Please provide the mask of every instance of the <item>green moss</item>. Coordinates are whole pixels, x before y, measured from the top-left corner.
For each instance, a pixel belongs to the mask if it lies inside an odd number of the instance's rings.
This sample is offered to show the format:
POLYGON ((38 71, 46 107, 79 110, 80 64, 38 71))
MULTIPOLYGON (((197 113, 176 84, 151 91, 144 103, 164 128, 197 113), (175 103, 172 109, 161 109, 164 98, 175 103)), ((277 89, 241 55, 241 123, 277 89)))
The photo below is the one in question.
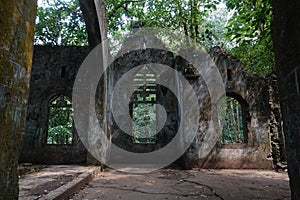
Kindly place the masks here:
POLYGON ((0 86, 6 89, 3 98, 4 104, 0 106, 0 124, 1 128, 0 137, 1 137, 0 144, 0 200, 18 199, 18 179, 17 168, 21 135, 24 129, 26 108, 26 100, 28 97, 28 84, 29 78, 28 73, 23 73, 30 71, 32 55, 33 36, 36 7, 36 0, 13 0, 11 1, 0 1, 0 27, 2 28, 0 38, 0 71, 2 75, 0 79, 0 86))

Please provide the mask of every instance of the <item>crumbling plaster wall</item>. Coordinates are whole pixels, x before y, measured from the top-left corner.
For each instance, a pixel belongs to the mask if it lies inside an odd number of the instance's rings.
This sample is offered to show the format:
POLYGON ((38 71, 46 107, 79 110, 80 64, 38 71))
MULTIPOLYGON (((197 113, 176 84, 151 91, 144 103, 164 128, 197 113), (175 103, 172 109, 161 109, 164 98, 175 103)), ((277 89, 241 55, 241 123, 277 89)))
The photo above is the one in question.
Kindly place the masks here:
MULTIPOLYGON (((202 77, 187 70, 188 63, 179 56, 172 55, 171 53, 156 51, 143 51, 134 53, 132 57, 130 55, 120 59, 112 72, 114 80, 112 82, 116 83, 119 78, 130 69, 144 63, 158 63, 167 65, 184 73, 186 77, 195 90, 198 97, 198 102, 200 106, 199 132, 197 137, 191 147, 178 161, 184 168, 191 168, 196 165, 200 167, 207 168, 272 168, 279 162, 285 161, 284 143, 281 125, 280 107, 278 103, 276 81, 271 77, 266 78, 250 75, 243 70, 243 64, 237 59, 228 54, 219 47, 214 47, 211 52, 211 56, 214 60, 219 70, 225 85, 226 95, 234 98, 239 101, 242 107, 244 134, 246 138, 246 142, 242 144, 221 144, 219 141, 207 157, 201 158, 201 148, 203 136, 208 128, 208 122, 211 118, 210 99, 209 93, 206 85, 202 77)), ((113 123, 113 138, 119 145, 126 149, 133 150, 137 145, 132 144, 129 137, 126 139, 122 138, 125 134, 113 123)), ((172 136, 178 130, 178 126, 174 129, 168 129, 162 130, 159 134, 172 136)), ((144 146, 146 152, 155 150, 164 146, 163 142, 158 140, 157 144, 150 148, 144 146)), ((167 108, 168 115, 172 114, 178 116, 178 111, 174 106, 170 109, 167 108)), ((166 94, 160 97, 164 101, 172 104, 172 100, 166 94)), ((167 124, 174 124, 178 123, 178 118, 168 118, 167 124)), ((183 90, 182 94, 185 95, 183 90)))
MULTIPOLYGON (((221 74, 226 87, 226 94, 238 100, 242 104, 245 134, 248 141, 244 144, 233 144, 223 145, 218 142, 209 155, 204 158, 200 158, 199 146, 201 146, 203 133, 208 127, 207 123, 211 116, 210 109, 210 97, 205 82, 201 77, 186 69, 188 63, 180 57, 166 51, 143 50, 134 52, 130 55, 120 57, 113 64, 109 70, 109 90, 113 89, 119 78, 132 68, 145 63, 159 63, 169 66, 182 72, 193 87, 198 97, 199 109, 201 116, 199 120, 199 133, 192 146, 178 161, 184 168, 190 168, 196 165, 205 168, 273 168, 273 164, 285 160, 283 134, 281 128, 281 119, 277 96, 276 82, 271 78, 264 78, 250 75, 244 72, 242 63, 219 48, 212 49, 211 54, 221 74)), ((71 97, 73 84, 78 69, 89 50, 85 47, 35 47, 32 73, 30 85, 30 94, 26 130, 21 161, 48 163, 58 163, 85 162, 86 152, 75 132, 74 145, 46 145, 47 121, 47 101, 55 94, 62 93, 71 97)), ((112 141, 119 146, 129 151, 136 152, 149 152, 165 146, 176 134, 180 120, 177 99, 170 91, 159 87, 157 96, 161 104, 165 107, 168 116, 165 126, 158 135, 157 143, 145 145, 133 144, 131 138, 120 130, 113 120, 112 116, 108 116, 109 130, 112 141)), ((108 92, 108 99, 110 99, 111 92, 108 92)))
POLYGON ((199 159, 198 164, 200 167, 209 168, 272 168, 279 162, 285 161, 285 158, 283 134, 281 126, 281 120, 280 109, 276 91, 277 91, 276 82, 272 77, 265 78, 251 75, 246 73, 243 69, 243 65, 240 61, 226 53, 220 48, 217 47, 211 50, 211 55, 220 71, 226 86, 226 94, 238 100, 242 104, 244 126, 247 136, 247 142, 244 144, 222 144, 218 143, 208 157, 199 159), (231 72, 231 76, 227 74, 231 72))
POLYGON ((74 133, 73 144, 63 145, 50 145, 46 143, 48 126, 48 102, 54 95, 63 94, 71 98, 73 85, 77 72, 82 62, 88 54, 89 50, 87 47, 67 47, 35 46, 34 50, 32 71, 30 85, 29 103, 27 113, 26 128, 23 140, 23 150, 20 158, 20 162, 27 162, 53 164, 84 163, 86 158, 86 150, 82 144, 76 132, 74 133))
MULTIPOLYGON (((178 106, 178 102, 176 97, 168 88, 158 85, 157 88, 157 103, 163 106, 165 110, 167 115, 167 119, 165 124, 161 131, 156 134, 156 144, 137 144, 132 142, 133 138, 127 134, 123 132, 112 118, 111 130, 111 134, 112 142, 118 146, 128 151, 142 153, 154 151, 162 148, 170 142, 176 134, 179 124, 178 106)), ((153 50, 139 50, 141 51, 130 52, 129 54, 125 54, 125 56, 118 57, 111 67, 110 76, 111 88, 114 88, 121 77, 128 71, 133 68, 138 66, 142 66, 148 63, 156 63, 163 64, 169 66, 174 66, 174 56, 165 52, 153 50)), ((171 82, 171 84, 176 84, 173 79, 171 82)), ((157 116, 157 120, 159 120, 159 116, 157 116)), ((125 106, 120 104, 119 106, 125 106)), ((108 97, 110 100, 111 96, 108 97)), ((127 106, 131 107, 129 104, 127 106)))

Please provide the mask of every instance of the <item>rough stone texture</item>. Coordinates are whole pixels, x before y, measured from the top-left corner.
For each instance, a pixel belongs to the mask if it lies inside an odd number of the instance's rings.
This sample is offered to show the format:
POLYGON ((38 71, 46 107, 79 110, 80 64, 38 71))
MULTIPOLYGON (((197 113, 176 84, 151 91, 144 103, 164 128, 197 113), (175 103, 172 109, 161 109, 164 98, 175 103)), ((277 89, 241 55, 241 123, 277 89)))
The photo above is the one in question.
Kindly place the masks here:
MULTIPOLYGON (((95 47, 101 43, 101 41, 105 40, 107 36, 106 18, 105 9, 105 5, 103 0, 79 0, 80 5, 86 25, 88 37, 88 42, 91 49, 95 48, 95 47)), ((100 84, 102 85, 98 88, 101 93, 102 94, 98 100, 100 102, 99 107, 101 116, 99 117, 104 117, 103 113, 104 113, 105 106, 104 102, 107 95, 106 84, 100 84)), ((97 160, 88 152, 87 159, 87 163, 92 165, 99 164, 99 161, 97 160)), ((105 125, 104 129, 108 129, 105 125)), ((102 42, 102 47, 104 47, 103 43, 102 42)), ((107 81, 103 82, 100 83, 106 83, 107 81)), ((103 79, 107 80, 106 78, 103 79)), ((104 60, 106 59, 101 59, 104 60)))
POLYGON ((75 130, 73 141, 73 144, 63 145, 52 145, 46 144, 48 125, 48 101, 54 96, 58 94, 63 94, 71 98, 73 85, 79 67, 89 51, 87 47, 62 47, 40 46, 35 46, 34 49, 32 72, 30 83, 30 87, 29 104, 27 112, 26 131, 24 136, 22 153, 20 158, 20 162, 27 162, 53 164, 84 163, 86 158, 86 151, 79 138, 75 130))
POLYGON ((300 51, 299 47, 300 43, 300 11, 299 13, 300 6, 300 2, 296 0, 286 1, 282 0, 272 1, 274 12, 274 14, 272 30, 276 65, 279 81, 280 100, 282 111, 284 126, 286 145, 287 149, 288 167, 292 196, 292 200, 300 199, 300 145, 300 88, 300 51))
MULTIPOLYGON (((243 65, 240 61, 226 53, 221 49, 216 47, 210 52, 217 66, 222 75, 226 88, 226 95, 234 98, 239 101, 242 107, 244 134, 247 140, 245 144, 238 144, 222 145, 218 143, 208 157, 199 160, 199 166, 207 168, 273 168, 272 156, 276 159, 274 164, 284 161, 284 146, 283 133, 281 127, 281 121, 279 103, 276 94, 276 81, 271 78, 264 78, 250 75, 243 71, 243 65), (227 78, 228 69, 230 69, 231 76, 231 80, 227 78)), ((201 86, 197 84, 199 88, 201 86)))
POLYGON ((18 197, 18 186, 17 165, 21 136, 24 131, 24 126, 28 94, 28 85, 31 66, 34 29, 34 22, 36 10, 36 1, 32 0, 13 0, 9 1, 0 1, 0 27, 1 31, 0 38, 0 111, 0 124, 1 128, 0 135, 1 139, 0 144, 0 200, 17 199, 18 197))
MULTIPOLYGON (((226 87, 226 95, 234 98, 240 102, 242 109, 244 133, 246 140, 246 144, 239 144, 221 145, 219 142, 206 158, 199 157, 201 154, 201 147, 203 138, 209 127, 208 122, 211 117, 210 102, 210 98, 207 87, 203 79, 190 71, 187 62, 179 56, 175 56, 168 52, 153 50, 141 50, 122 57, 115 62, 112 70, 110 73, 114 75, 108 80, 112 82, 112 89, 120 77, 132 68, 145 63, 158 63, 167 65, 182 72, 193 86, 199 101, 200 108, 199 131, 198 135, 192 146, 188 150, 178 161, 184 168, 191 169, 196 163, 199 167, 208 168, 273 168, 276 163, 285 161, 284 151, 283 149, 284 145, 283 134, 281 126, 281 120, 280 109, 276 92, 276 81, 272 77, 264 78, 250 75, 243 71, 243 64, 239 61, 217 47, 212 50, 211 54, 221 74, 226 87), (227 76, 228 69, 232 72, 230 81, 227 76)), ((158 140, 156 144, 140 145, 132 143, 131 137, 126 134, 113 122, 112 127, 112 141, 120 147, 127 150, 135 152, 149 152, 164 147, 174 136, 178 130, 178 125, 169 128, 167 124, 178 124, 180 120, 178 118, 178 106, 172 98, 166 93, 159 96, 162 105, 166 108, 168 116, 176 116, 173 118, 168 118, 164 128, 158 135, 158 140), (163 135, 169 139, 164 141, 159 137, 163 135), (174 105, 168 108, 167 104, 174 105)), ((183 99, 186 92, 182 91, 183 99)), ((126 49, 122 51, 126 52, 126 49)))
MULTIPOLYGON (((283 134, 281 124, 280 106, 278 104, 276 81, 272 77, 264 78, 249 75, 243 71, 243 63, 229 55, 217 46, 211 53, 226 85, 226 93, 240 102, 242 109, 244 133, 246 140, 246 144, 236 144, 224 145, 217 143, 214 148, 206 158, 200 158, 202 141, 208 127, 208 121, 211 117, 211 101, 207 87, 202 77, 196 74, 188 67, 188 63, 181 57, 166 51, 148 50, 136 51, 118 58, 109 69, 108 91, 112 91, 116 83, 128 70, 145 63, 159 63, 169 66, 182 72, 194 89, 198 98, 200 116, 199 123, 199 132, 191 147, 187 151, 177 162, 184 168, 189 169, 196 165, 205 168, 271 168, 278 163, 285 161, 283 134), (229 81, 227 75, 228 69, 231 69, 231 78, 229 81)), ((21 161, 31 162, 56 163, 83 162, 86 154, 80 142, 75 145, 46 145, 47 121, 47 103, 50 97, 61 92, 70 96, 76 73, 81 62, 88 52, 86 48, 64 47, 36 47, 32 74, 27 123, 22 157, 21 161), (62 68, 64 68, 64 76, 62 76, 62 68)), ((107 133, 114 144, 128 151, 141 153, 150 152, 162 148, 172 140, 177 132, 180 123, 179 106, 179 101, 169 89, 159 86, 157 96, 158 101, 167 111, 167 121, 163 128, 157 135, 157 142, 153 144, 134 144, 131 137, 123 132, 113 120, 110 108, 106 108, 108 114, 107 121, 107 133)), ((100 110, 104 105, 102 101, 102 88, 98 87, 96 105, 96 110, 100 110)), ((187 98, 185 92, 181 90, 182 99, 187 98)), ((98 116, 102 121, 104 113, 100 112, 98 116)), ((107 101, 111 100, 111 92, 108 92, 107 101)), ((119 160, 118 155, 113 155, 114 159, 119 160)), ((103 85, 102 78, 98 86, 103 85)), ((183 132, 189 131, 188 126, 183 132)), ((172 84, 178 84, 174 79, 172 84)), ((75 138, 78 139, 77 133, 75 138)))
MULTIPOLYGON (((136 144, 132 142, 133 138, 127 134, 122 131, 117 124, 113 121, 111 130, 112 138, 112 142, 118 146, 128 151, 141 153, 150 152, 161 148, 168 144, 173 138, 178 130, 179 122, 178 103, 176 98, 172 92, 168 89, 162 86, 158 86, 157 91, 157 95, 158 103, 162 105, 165 109, 167 114, 167 120, 164 126, 160 132, 156 136, 157 142, 154 144, 136 144)), ((112 86, 111 89, 115 87, 117 82, 126 72, 134 67, 141 65, 145 63, 149 63, 154 62, 164 64, 170 66, 174 66, 174 58, 171 54, 166 54, 166 52, 152 51, 153 50, 147 51, 137 51, 121 57, 114 62, 113 68, 110 72, 113 76, 108 80, 112 82, 112 86)), ((119 106, 125 106, 120 104, 119 106)), ((129 103, 127 107, 130 107, 129 103)), ((176 84, 175 82, 171 84, 176 84)))

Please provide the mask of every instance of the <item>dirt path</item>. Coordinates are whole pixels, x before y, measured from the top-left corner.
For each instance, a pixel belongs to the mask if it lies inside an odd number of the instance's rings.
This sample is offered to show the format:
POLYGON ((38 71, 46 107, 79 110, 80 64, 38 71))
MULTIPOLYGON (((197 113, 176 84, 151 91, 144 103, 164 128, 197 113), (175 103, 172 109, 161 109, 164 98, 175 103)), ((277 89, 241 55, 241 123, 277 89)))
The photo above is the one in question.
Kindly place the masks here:
POLYGON ((96 178, 91 182, 82 190, 69 199, 80 200, 92 200, 96 199, 119 200, 155 200, 178 199, 186 200, 189 199, 223 199, 227 200, 274 199, 290 199, 290 193, 288 180, 288 176, 286 172, 248 170, 202 170, 198 171, 194 170, 186 171, 165 169, 147 174, 127 174, 111 170, 101 173, 101 176, 96 178))

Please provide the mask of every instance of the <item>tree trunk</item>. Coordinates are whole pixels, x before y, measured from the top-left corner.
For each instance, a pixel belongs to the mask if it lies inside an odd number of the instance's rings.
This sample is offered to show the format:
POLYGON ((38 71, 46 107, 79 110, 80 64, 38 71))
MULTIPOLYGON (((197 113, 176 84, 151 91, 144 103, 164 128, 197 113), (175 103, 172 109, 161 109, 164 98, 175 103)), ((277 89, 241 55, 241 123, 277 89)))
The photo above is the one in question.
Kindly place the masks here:
POLYGON ((2 0, 0 3, 0 27, 1 31, 0 38, 0 117, 0 190, 0 200, 18 199, 18 178, 17 169, 20 143, 22 134, 24 130, 26 112, 29 86, 29 77, 31 68, 33 44, 34 29, 36 10, 36 0, 12 0, 6 1, 2 0))
MULTIPOLYGON (((186 22, 184 18, 185 18, 183 14, 182 8, 182 4, 180 0, 175 1, 177 2, 178 9, 179 13, 179 16, 183 16, 181 17, 182 21, 178 23, 181 23, 183 27, 184 34, 186 37, 186 39, 189 35, 188 32, 188 28, 186 22)), ((190 42, 188 41, 187 41, 188 43, 190 42)))
POLYGON ((88 37, 88 41, 90 46, 92 49, 101 43, 101 39, 99 24, 97 16, 96 7, 94 1, 95 0, 79 0, 81 11, 82 9, 84 20, 85 20, 88 37))
POLYGON ((296 200, 300 200, 300 120, 300 11, 300 0, 294 0, 286 1, 284 0, 272 0, 274 15, 272 29, 275 57, 277 72, 279 79, 280 100, 283 118, 286 142, 286 146, 288 161, 288 170, 292 195, 292 199, 296 200))

